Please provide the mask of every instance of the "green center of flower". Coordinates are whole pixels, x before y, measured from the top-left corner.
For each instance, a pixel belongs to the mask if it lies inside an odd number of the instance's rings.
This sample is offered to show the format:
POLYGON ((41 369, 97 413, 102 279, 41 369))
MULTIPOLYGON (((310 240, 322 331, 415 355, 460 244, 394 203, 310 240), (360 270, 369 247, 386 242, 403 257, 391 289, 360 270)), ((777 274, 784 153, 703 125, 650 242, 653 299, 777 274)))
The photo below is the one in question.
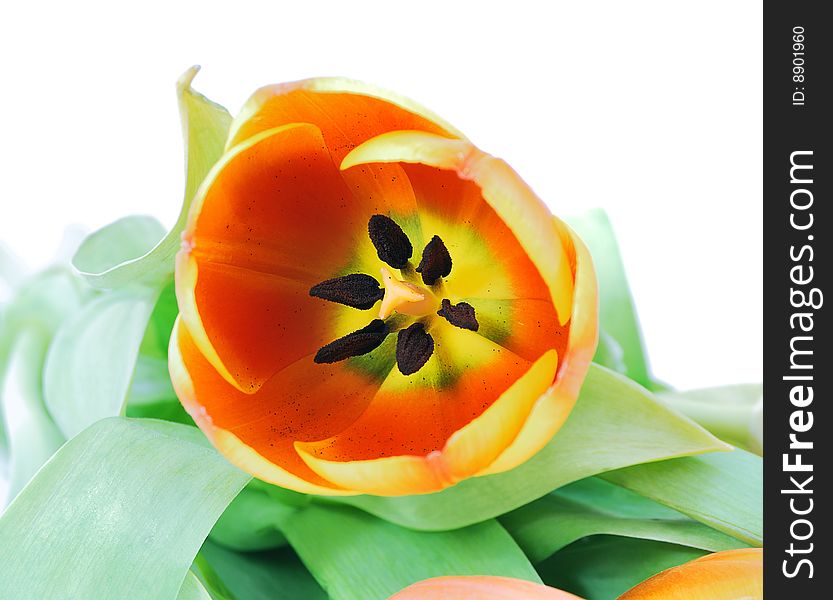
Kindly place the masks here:
POLYGON ((439 236, 434 235, 423 250, 420 262, 415 269, 412 264, 413 246, 401 227, 389 217, 377 214, 371 217, 368 224, 368 233, 380 260, 389 266, 381 266, 382 285, 369 274, 355 273, 327 280, 312 287, 309 292, 311 296, 362 310, 370 310, 380 299, 379 317, 366 326, 333 341, 319 349, 314 358, 316 363, 333 363, 369 353, 381 345, 389 334, 397 333, 396 362, 401 374, 408 375, 415 373, 423 367, 434 352, 434 341, 429 332, 433 321, 439 316, 454 326, 473 331, 479 328, 474 308, 466 302, 452 304, 444 295, 443 278, 451 274, 452 260, 447 248, 439 236), (404 320, 395 318, 394 313, 408 317, 404 320), (398 277, 391 269, 400 271, 398 277))

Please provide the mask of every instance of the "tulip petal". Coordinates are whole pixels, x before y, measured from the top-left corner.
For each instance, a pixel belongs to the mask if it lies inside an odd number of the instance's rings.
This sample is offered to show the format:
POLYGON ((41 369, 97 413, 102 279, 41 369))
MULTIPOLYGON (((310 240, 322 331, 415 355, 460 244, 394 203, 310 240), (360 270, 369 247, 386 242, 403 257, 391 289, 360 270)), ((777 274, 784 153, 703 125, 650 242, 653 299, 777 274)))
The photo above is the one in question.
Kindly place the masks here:
POLYGON ((392 596, 389 600, 582 600, 578 596, 540 584, 513 578, 494 576, 447 576, 424 580, 411 585, 392 596))
POLYGON ((562 355, 557 381, 536 403, 521 431, 513 442, 483 474, 499 473, 514 468, 542 449, 560 428, 572 410, 595 351, 598 335, 598 295, 597 282, 589 252, 581 240, 562 222, 556 218, 552 218, 559 237, 567 248, 572 248, 572 255, 568 256, 575 272, 575 284, 574 303, 567 348, 562 355))
POLYGON ((329 156, 318 129, 311 125, 293 125, 261 133, 226 154, 209 176, 196 197, 184 239, 184 249, 178 256, 178 298, 183 318, 199 347, 221 374, 241 391, 254 392, 275 372, 332 340, 331 322, 346 310, 330 303, 310 301, 307 292, 314 284, 330 278, 351 254, 357 240, 366 238, 366 219, 373 209, 351 194, 329 156))
POLYGON ((480 151, 466 141, 450 139, 422 131, 391 131, 363 143, 344 157, 339 168, 343 170, 360 164, 393 162, 418 163, 453 171, 463 179, 473 181, 481 188, 483 197, 514 233, 550 288, 552 299, 562 325, 570 319, 573 302, 573 288, 569 262, 560 243, 552 234, 551 227, 552 215, 544 204, 518 175, 504 162, 480 151))
POLYGON ((293 123, 315 123, 320 125, 327 144, 335 159, 339 160, 356 145, 387 131, 404 130, 421 130, 449 137, 465 138, 465 136, 432 112, 413 101, 392 92, 364 83, 343 78, 315 78, 295 82, 266 86, 256 91, 245 104, 232 124, 227 149, 265 130, 293 123))
MULTIPOLYGON (((517 233, 496 209, 484 197, 483 190, 473 181, 461 178, 456 171, 419 164, 404 163, 400 164, 410 181, 424 230, 440 237, 448 248, 452 258, 451 274, 444 282, 449 292, 462 297, 510 298, 551 300, 551 293, 538 268, 525 250, 517 233)), ((371 163, 363 166, 396 165, 400 163, 371 163)), ((351 172, 357 166, 342 172, 351 172)))
POLYGON ((744 548, 746 549, 728 550, 708 555, 662 572, 636 586, 621 596, 618 600, 731 600, 746 599, 750 600, 763 598, 763 551, 759 548, 744 548))
MULTIPOLYGON (((551 384, 557 368, 557 353, 551 349, 513 382, 499 398, 477 417, 460 428, 447 413, 478 393, 483 386, 482 378, 505 367, 505 362, 490 365, 473 376, 464 375, 455 387, 442 391, 442 398, 431 396, 431 390, 418 390, 411 401, 416 405, 417 412, 408 415, 408 396, 387 381, 394 393, 386 394, 384 385, 366 414, 347 430, 324 442, 296 444, 299 454, 316 473, 340 486, 365 493, 399 495, 435 491, 479 472, 497 457, 522 427, 534 402, 551 384), (441 429, 438 424, 423 420, 425 416, 436 419, 448 419, 456 429, 441 449, 417 455, 406 453, 417 449, 393 446, 398 455, 374 459, 362 459, 350 445, 371 438, 399 435, 408 430, 405 424, 413 428, 409 433, 423 438, 441 429), (425 414, 424 406, 429 400, 436 402, 437 412, 425 414), (345 452, 352 452, 353 456, 345 456, 345 452)), ((463 338, 471 345, 477 338, 475 334, 461 330, 463 338)))
POLYGON ((498 400, 478 417, 452 435, 442 451, 453 479, 458 480, 477 474, 487 467, 504 451, 524 425, 536 400, 546 393, 555 377, 558 364, 558 353, 554 350, 549 350, 540 357, 521 378, 516 381, 498 400))
POLYGON ((231 462, 262 480, 306 493, 332 495, 346 493, 318 476, 301 461, 291 444, 296 437, 322 437, 343 427, 364 410, 365 382, 343 370, 334 369, 310 384, 318 387, 305 398, 289 396, 285 391, 288 379, 310 379, 313 374, 306 373, 300 364, 300 373, 288 369, 272 380, 256 394, 244 394, 222 379, 199 351, 181 319, 177 319, 171 338, 169 361, 172 383, 183 405, 209 439, 231 462), (281 426, 280 430, 267 427, 251 428, 258 418, 270 418, 281 426), (338 411, 320 400, 339 398, 338 411))

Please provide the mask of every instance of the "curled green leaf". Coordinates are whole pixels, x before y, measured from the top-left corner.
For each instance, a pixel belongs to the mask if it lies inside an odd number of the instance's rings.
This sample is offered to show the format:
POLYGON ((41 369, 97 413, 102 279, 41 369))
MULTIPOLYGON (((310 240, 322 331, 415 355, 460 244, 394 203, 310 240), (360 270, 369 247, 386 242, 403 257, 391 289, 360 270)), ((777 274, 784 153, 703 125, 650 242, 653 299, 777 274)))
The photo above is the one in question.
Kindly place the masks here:
POLYGON ((196 65, 182 75, 177 84, 177 91, 183 130, 186 161, 186 183, 183 203, 176 223, 163 238, 161 228, 142 217, 130 217, 116 222, 90 235, 81 246, 73 259, 74 268, 94 287, 107 289, 142 283, 153 287, 161 285, 172 276, 174 269, 174 257, 180 246, 180 235, 184 228, 195 192, 205 176, 222 154, 231 122, 231 117, 225 108, 212 102, 192 89, 191 84, 199 69, 196 65))

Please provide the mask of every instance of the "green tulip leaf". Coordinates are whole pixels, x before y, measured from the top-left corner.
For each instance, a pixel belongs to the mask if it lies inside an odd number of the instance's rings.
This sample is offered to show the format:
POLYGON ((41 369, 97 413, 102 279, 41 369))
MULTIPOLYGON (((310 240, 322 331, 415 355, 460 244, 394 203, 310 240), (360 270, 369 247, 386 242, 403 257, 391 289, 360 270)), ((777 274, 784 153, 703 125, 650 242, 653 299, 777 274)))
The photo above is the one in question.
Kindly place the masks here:
POLYGON ((8 497, 12 498, 62 443, 64 439, 47 411, 43 398, 42 373, 48 346, 61 323, 81 309, 85 295, 76 278, 64 268, 53 268, 36 275, 18 289, 4 311, 5 326, 0 330, 0 444, 0 463, 7 462, 9 474, 8 497))
POLYGON ((212 596, 193 572, 189 571, 183 581, 177 596, 175 600, 216 600, 212 596))
POLYGON ((167 361, 169 341, 174 324, 179 312, 175 292, 175 283, 171 280, 161 291, 152 312, 146 333, 140 349, 141 354, 145 356, 160 358, 167 361))
POLYGON ((139 409, 146 407, 168 402, 178 402, 168 371, 167 359, 139 354, 135 363, 135 368, 128 395, 128 411, 131 407, 139 409))
POLYGON ((236 552, 208 540, 203 546, 197 561, 201 568, 210 569, 211 575, 210 581, 214 586, 206 585, 217 597, 232 600, 327 600, 328 596, 318 584, 291 548, 286 547, 276 550, 261 552, 236 552))
POLYGON ((741 448, 759 455, 763 455, 763 390, 761 384, 738 384, 727 386, 698 389, 682 392, 662 392, 657 394, 658 399, 697 422, 718 437, 741 448))
POLYGON ((759 457, 739 449, 732 452, 674 459, 650 464, 637 465, 601 475, 605 480, 621 486, 674 509, 752 546, 761 546, 763 542, 763 486, 762 461, 759 457))
POLYGON ((666 569, 677 566, 707 554, 704 550, 657 541, 613 536, 596 536, 576 542, 539 565, 538 569, 545 583, 551 586, 571 592, 587 600, 612 600, 642 581, 666 569))
POLYGON ((162 290, 151 315, 140 346, 128 394, 125 414, 130 417, 159 419, 194 425, 193 421, 179 402, 172 385, 168 369, 168 344, 172 328, 178 312, 173 281, 162 290))
POLYGON ((605 534, 655 540, 711 551, 724 550, 746 546, 737 540, 689 518, 684 515, 620 487, 596 478, 589 478, 566 486, 534 502, 501 517, 500 521, 518 543, 533 563, 540 562, 572 543, 587 536, 605 534))
POLYGON ((222 155, 232 118, 225 108, 212 102, 190 87, 199 67, 192 67, 178 81, 177 88, 186 156, 186 181, 184 199, 177 221, 167 235, 158 235, 152 248, 148 240, 158 233, 149 231, 152 227, 145 223, 140 225, 139 217, 124 219, 92 234, 81 246, 73 259, 73 265, 94 287, 109 289, 142 282, 154 288, 169 279, 174 272, 174 257, 180 246, 180 235, 185 227, 191 203, 198 187, 208 172, 222 155), (130 236, 130 244, 124 241, 124 235, 130 236), (135 228, 136 232, 124 233, 135 228))
POLYGON ((11 457, 9 472, 8 497, 13 498, 37 471, 64 442, 64 438, 44 408, 41 390, 41 372, 49 338, 36 330, 28 329, 18 336, 12 350, 1 392, 3 411, 7 417, 6 425, 9 432, 9 446, 11 457))
MULTIPOLYGON (((613 230, 606 213, 600 209, 594 209, 582 215, 568 219, 569 224, 579 235, 588 247, 592 257, 599 283, 599 313, 600 329, 608 336, 615 340, 621 350, 621 361, 624 366, 624 374, 631 379, 645 386, 651 386, 651 377, 646 350, 643 342, 635 305, 627 281, 625 269, 613 230)), ((605 361, 608 346, 602 343, 598 351, 600 360, 605 361)))
POLYGON ((627 367, 624 362, 624 354, 617 341, 607 334, 604 330, 600 330, 599 335, 599 340, 596 352, 593 359, 593 362, 621 374, 625 375, 627 371, 627 367))
POLYGON ((108 288, 106 274, 115 272, 120 265, 136 261, 150 252, 162 240, 166 233, 164 226, 155 218, 143 215, 134 215, 121 218, 88 235, 82 242, 72 258, 72 264, 89 283, 97 287, 108 288))
POLYGON ((44 391, 47 405, 53 417, 66 437, 72 437, 97 420, 122 414, 135 369, 139 350, 158 292, 150 288, 133 288, 106 293, 92 301, 61 327, 48 354, 44 377, 44 391))
POLYGON ((476 575, 487 574, 541 581, 526 557, 508 533, 496 521, 490 520, 461 530, 441 532, 419 532, 403 528, 347 506, 311 504, 283 523, 283 531, 290 543, 316 579, 333 600, 383 600, 406 586, 426 578, 448 575, 476 575))
POLYGON ((297 507, 285 502, 277 500, 251 484, 235 498, 217 522, 211 532, 210 537, 213 541, 232 550, 247 552, 277 548, 287 543, 280 529, 281 524, 293 515, 297 507))
POLYGON ((397 524, 421 530, 446 530, 462 527, 498 516, 540 498, 555 489, 583 478, 631 465, 729 448, 699 426, 658 403, 648 391, 622 376, 593 364, 584 383, 578 402, 563 428, 545 448, 524 464, 508 472, 465 480, 455 486, 434 494, 397 497, 358 496, 341 498, 339 502, 348 503, 397 524))
POLYGON ((196 554, 220 514, 251 478, 225 461, 195 428, 157 421, 131 420, 117 417, 99 421, 65 444, 25 487, 0 519, 0 598, 24 598, 34 600, 60 598, 129 598, 133 600, 176 598, 196 554))

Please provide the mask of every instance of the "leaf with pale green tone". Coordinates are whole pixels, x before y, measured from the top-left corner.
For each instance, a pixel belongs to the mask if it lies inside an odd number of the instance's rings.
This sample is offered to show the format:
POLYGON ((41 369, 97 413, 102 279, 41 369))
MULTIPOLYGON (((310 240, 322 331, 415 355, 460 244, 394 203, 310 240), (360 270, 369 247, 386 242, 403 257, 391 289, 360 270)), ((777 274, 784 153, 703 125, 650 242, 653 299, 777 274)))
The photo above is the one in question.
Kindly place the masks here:
POLYGON ((184 139, 186 162, 186 182, 184 198, 178 219, 170 231, 154 246, 139 254, 139 244, 132 244, 130 248, 122 249, 119 228, 114 229, 115 224, 93 234, 89 246, 86 241, 73 259, 74 267, 94 286, 100 288, 115 288, 130 284, 143 283, 152 286, 157 286, 169 279, 174 272, 174 257, 180 246, 180 235, 185 227, 190 206, 199 185, 222 154, 231 122, 231 117, 226 109, 212 102, 191 88, 191 84, 199 68, 193 66, 178 80, 177 89, 184 139), (129 254, 136 255, 126 259, 129 254))
POLYGON ((608 534, 667 542, 712 551, 731 549, 746 546, 742 542, 627 490, 596 478, 589 478, 566 486, 538 500, 501 517, 500 521, 534 563, 542 561, 575 541, 591 535, 608 534))
POLYGON ((234 500, 216 523, 210 534, 212 540, 232 550, 244 552, 277 548, 286 544, 285 538, 281 532, 280 527, 285 520, 291 517, 298 507, 277 500, 263 491, 254 487, 250 484, 234 500))
POLYGON ((49 339, 44 333, 32 327, 18 335, 11 351, 8 368, 1 389, 3 411, 5 415, 11 461, 9 467, 8 497, 13 498, 37 471, 64 442, 64 438, 44 407, 41 389, 41 373, 49 339))
POLYGON ((603 472, 645 462, 720 450, 728 448, 699 426, 658 403, 648 391, 622 376, 597 365, 592 365, 575 408, 562 429, 544 449, 524 464, 508 472, 465 480, 455 486, 435 494, 399 497, 356 496, 337 499, 398 524, 420 530, 443 530, 461 527, 497 516, 526 504, 568 483, 603 472))
MULTIPOLYGON (((594 209, 582 215, 570 218, 568 222, 586 244, 592 256, 599 283, 599 324, 602 331, 616 341, 622 352, 621 359, 625 367, 624 375, 643 385, 650 385, 651 378, 647 355, 642 338, 635 306, 627 280, 624 266, 612 227, 606 213, 600 209, 594 209)), ((605 351, 605 347, 601 346, 600 354, 605 351)))
POLYGON ((291 548, 286 547, 277 550, 241 553, 230 550, 209 540, 204 545, 197 560, 199 565, 209 567, 213 577, 216 577, 215 585, 219 584, 214 595, 234 600, 326 600, 328 596, 315 580, 291 548))
POLYGON ((128 394, 125 414, 130 417, 153 418, 194 425, 193 420, 184 409, 177 398, 170 379, 167 356, 169 337, 178 312, 173 281, 160 292, 152 312, 140 346, 128 394))
POLYGON ((574 543, 537 566, 543 580, 548 585, 571 592, 587 600, 613 600, 638 583, 668 568, 674 567, 705 555, 706 551, 683 546, 650 540, 611 536, 595 536, 574 543))
MULTIPOLYGON (((7 439, 6 428, 2 398, 2 392, 0 392, 0 481, 3 481, 6 476, 6 471, 8 459, 7 446, 8 442, 7 439)), ((9 350, 0 348, 0 389, 5 379, 5 374, 8 368, 9 350)), ((8 326, 5 320, 5 306, 0 305, 0 332, 4 331, 4 328, 8 326)), ((0 506, 3 506, 2 494, 0 491, 0 506)))
POLYGON ((158 292, 148 287, 106 293, 92 301, 63 325, 58 332, 48 354, 44 376, 44 394, 49 411, 67 439, 75 435, 97 420, 122 414, 133 375, 139 350, 158 292))
POLYGON ((117 220, 88 235, 82 242, 72 258, 72 264, 79 273, 87 279, 90 284, 96 287, 106 288, 111 286, 100 284, 107 281, 106 274, 120 265, 136 260, 150 252, 166 234, 164 226, 155 218, 143 215, 131 215, 117 220))
POLYGON ((5 309, 6 327, 0 331, 0 359, 7 354, 15 337, 19 332, 29 328, 35 328, 51 336, 66 319, 77 311, 91 296, 88 289, 73 273, 62 267, 53 267, 37 274, 21 285, 5 309))
POLYGON ((763 518, 762 514, 763 484, 762 459, 754 455, 738 449, 731 452, 682 458, 635 466, 604 474, 604 479, 672 508, 696 520, 754 546, 761 546, 763 541, 763 518))
POLYGON ((171 382, 166 358, 156 357, 139 354, 135 362, 135 367, 128 394, 128 410, 132 407, 143 407, 176 401, 176 395, 171 382))
POLYGON ((292 546, 318 582, 334 600, 381 600, 417 581, 435 576, 489 574, 541 581, 529 561, 508 533, 496 521, 491 520, 456 531, 420 532, 403 528, 350 507, 333 504, 328 506, 312 503, 282 523, 283 531, 292 546))
POLYGON ((184 579, 177 595, 176 600, 218 600, 211 595, 193 572, 189 571, 184 579))
POLYGON ((593 362, 621 374, 626 374, 627 368, 623 360, 624 355, 619 343, 604 331, 600 329, 599 336, 599 340, 596 352, 593 359, 593 362))
POLYGON ((251 478, 226 462, 195 428, 157 421, 131 420, 117 417, 99 421, 65 444, 25 487, 0 520, 0 598, 50 599, 55 598, 129 598, 133 600, 175 598, 197 552, 219 515, 251 478))
POLYGON ((160 292, 149 321, 147 330, 140 349, 141 354, 146 356, 160 358, 167 360, 170 337, 176 318, 179 312, 175 292, 175 281, 170 281, 160 292))
POLYGON ((191 568, 191 571, 196 577, 209 594, 213 600, 237 600, 234 596, 223 583, 213 568, 205 557, 202 549, 197 555, 191 568))
POLYGON ((0 333, 0 416, 4 435, 0 437, 0 458, 9 463, 9 498, 13 497, 36 471, 63 442, 63 438, 47 411, 43 401, 42 370, 48 346, 55 332, 68 317, 80 310, 87 296, 76 278, 66 269, 52 268, 33 277, 19 288, 4 311, 5 324, 0 333))
POLYGON ((657 397, 671 407, 699 423, 718 437, 739 447, 759 455, 763 455, 763 390, 761 384, 738 384, 726 386, 698 389, 682 392, 658 392, 657 397))

